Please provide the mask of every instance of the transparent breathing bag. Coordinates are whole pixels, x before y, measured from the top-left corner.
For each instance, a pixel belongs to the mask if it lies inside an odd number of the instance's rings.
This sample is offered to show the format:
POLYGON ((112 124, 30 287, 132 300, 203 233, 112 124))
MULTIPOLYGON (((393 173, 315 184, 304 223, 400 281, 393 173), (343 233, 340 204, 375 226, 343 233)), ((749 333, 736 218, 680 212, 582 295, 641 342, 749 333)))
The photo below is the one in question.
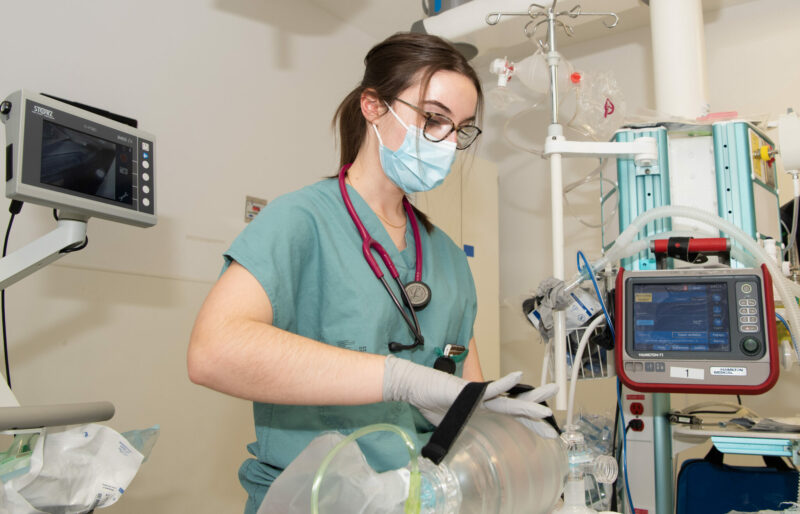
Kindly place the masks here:
MULTIPOLYGON (((413 469, 403 468, 377 474, 369 465, 357 444, 347 444, 332 458, 319 486, 319 503, 317 507, 320 512, 376 513, 387 514, 418 512, 426 514, 509 514, 523 512, 535 514, 550 512, 560 497, 569 469, 565 444, 559 439, 543 439, 511 417, 477 412, 468 423, 443 462, 437 466, 423 457, 414 457, 421 477, 415 486, 413 469)), ((273 484, 258 512, 304 513, 316 512, 312 499, 312 488, 321 463, 345 437, 338 433, 326 433, 315 439, 284 471, 273 484)))

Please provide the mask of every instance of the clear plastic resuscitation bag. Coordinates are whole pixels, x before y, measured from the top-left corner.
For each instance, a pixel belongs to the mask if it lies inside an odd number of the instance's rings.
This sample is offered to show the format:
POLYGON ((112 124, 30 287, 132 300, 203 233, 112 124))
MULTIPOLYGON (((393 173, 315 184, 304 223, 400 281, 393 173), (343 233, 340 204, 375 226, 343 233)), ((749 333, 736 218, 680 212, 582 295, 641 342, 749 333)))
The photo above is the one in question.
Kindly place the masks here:
POLYGON ((423 514, 542 514, 551 512, 563 489, 568 470, 566 447, 559 438, 549 439, 541 437, 511 417, 480 412, 473 415, 441 464, 437 465, 422 457, 415 457, 410 469, 404 468, 378 473, 371 468, 357 444, 351 442, 342 446, 330 461, 324 462, 340 443, 348 439, 338 433, 326 433, 313 440, 273 483, 257 514, 304 514, 315 512, 312 496, 315 479, 319 476, 319 513, 392 514, 416 512, 423 514), (419 474, 414 478, 414 463, 418 466, 419 474))
POLYGON ((29 459, 22 470, 18 469, 0 477, 2 484, 0 488, 0 514, 72 514, 85 513, 97 508, 107 507, 118 501, 136 474, 141 464, 152 449, 159 432, 158 427, 121 434, 108 427, 96 424, 90 424, 60 431, 47 430, 39 435, 31 454, 20 458, 29 459))

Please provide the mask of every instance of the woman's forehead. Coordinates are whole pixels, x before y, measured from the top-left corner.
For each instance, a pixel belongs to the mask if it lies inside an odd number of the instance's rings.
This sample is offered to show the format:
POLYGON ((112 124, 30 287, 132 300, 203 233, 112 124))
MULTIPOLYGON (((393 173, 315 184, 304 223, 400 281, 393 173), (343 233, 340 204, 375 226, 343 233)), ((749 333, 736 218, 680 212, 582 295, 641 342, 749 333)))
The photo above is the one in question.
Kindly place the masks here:
POLYGON ((427 89, 423 90, 422 76, 400 96, 407 100, 419 103, 420 107, 442 106, 449 111, 444 113, 460 119, 465 119, 474 116, 477 107, 478 93, 475 86, 469 77, 457 72, 443 70, 433 73, 427 85, 427 89))

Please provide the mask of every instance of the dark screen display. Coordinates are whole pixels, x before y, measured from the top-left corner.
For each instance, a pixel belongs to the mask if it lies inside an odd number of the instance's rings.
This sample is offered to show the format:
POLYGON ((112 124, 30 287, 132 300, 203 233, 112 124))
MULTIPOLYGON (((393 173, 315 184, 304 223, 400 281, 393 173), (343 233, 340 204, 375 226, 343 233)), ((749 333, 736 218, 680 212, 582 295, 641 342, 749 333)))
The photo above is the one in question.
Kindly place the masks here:
POLYGON ((730 351, 728 296, 728 283, 703 283, 701 284, 633 284, 633 313, 634 351, 730 351))
POLYGON ((132 148, 47 121, 43 119, 41 178, 41 183, 130 205, 133 203, 132 160, 132 148))

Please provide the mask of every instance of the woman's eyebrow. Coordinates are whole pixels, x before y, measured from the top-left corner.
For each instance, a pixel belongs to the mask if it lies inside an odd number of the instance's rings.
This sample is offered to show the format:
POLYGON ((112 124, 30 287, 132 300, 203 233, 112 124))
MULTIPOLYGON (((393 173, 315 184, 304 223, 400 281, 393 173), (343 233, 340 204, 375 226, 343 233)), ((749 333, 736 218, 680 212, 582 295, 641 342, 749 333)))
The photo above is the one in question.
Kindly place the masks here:
MULTIPOLYGON (((422 103, 427 104, 431 104, 438 107, 443 110, 445 114, 452 117, 452 112, 447 106, 440 102, 436 100, 426 100, 422 103)), ((463 120, 462 119, 462 123, 468 121, 473 121, 477 118, 474 115, 463 120)))
POLYGON ((425 99, 424 104, 432 104, 436 106, 437 106, 443 110, 445 114, 452 115, 452 112, 447 106, 440 102, 436 100, 426 100, 425 99))

